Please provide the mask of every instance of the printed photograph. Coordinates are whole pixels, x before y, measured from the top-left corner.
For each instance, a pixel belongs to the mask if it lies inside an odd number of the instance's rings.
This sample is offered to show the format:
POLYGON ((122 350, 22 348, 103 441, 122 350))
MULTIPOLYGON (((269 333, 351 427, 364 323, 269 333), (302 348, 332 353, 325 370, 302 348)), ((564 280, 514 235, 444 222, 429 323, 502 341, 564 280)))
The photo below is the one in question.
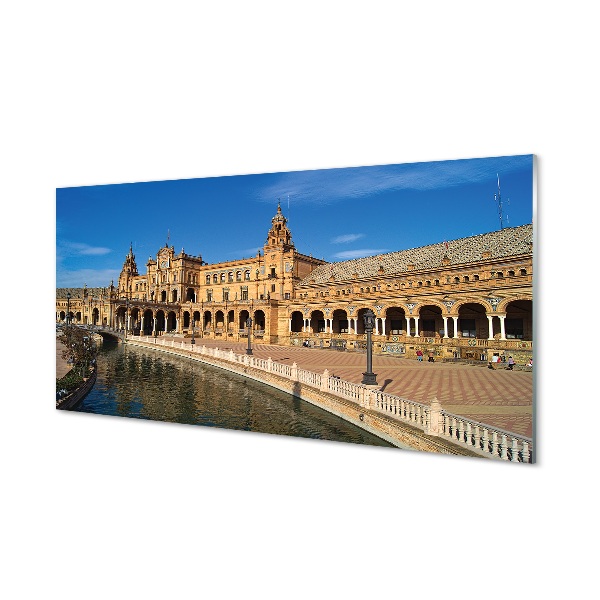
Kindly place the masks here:
POLYGON ((56 190, 56 408, 61 410, 351 443, 438 454, 531 464, 535 462, 534 357, 533 324, 535 157, 531 155, 497 157, 60 188, 56 190))

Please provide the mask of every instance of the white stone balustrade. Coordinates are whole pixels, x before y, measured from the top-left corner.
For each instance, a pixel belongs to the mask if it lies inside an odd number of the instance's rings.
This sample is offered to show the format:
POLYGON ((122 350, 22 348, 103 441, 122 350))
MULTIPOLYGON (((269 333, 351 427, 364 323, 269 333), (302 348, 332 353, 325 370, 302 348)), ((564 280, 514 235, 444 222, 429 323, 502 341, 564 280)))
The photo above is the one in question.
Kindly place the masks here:
MULTIPOLYGON (((429 435, 438 436, 492 458, 516 462, 530 463, 531 459, 532 439, 515 434, 444 411, 436 397, 427 405, 383 392, 369 389, 365 386, 346 381, 330 375, 327 369, 321 374, 298 368, 297 364, 289 365, 268 359, 262 359, 252 356, 235 354, 232 349, 227 351, 203 346, 198 351, 192 344, 191 352, 213 357, 235 364, 244 364, 257 370, 276 374, 291 381, 299 382, 310 387, 354 402, 361 407, 374 410, 394 419, 408 423, 419 428, 429 435)), ((128 340, 132 345, 147 346, 162 346, 167 351, 179 355, 183 352, 176 349, 173 341, 168 342, 160 338, 152 338, 148 341, 128 340)))

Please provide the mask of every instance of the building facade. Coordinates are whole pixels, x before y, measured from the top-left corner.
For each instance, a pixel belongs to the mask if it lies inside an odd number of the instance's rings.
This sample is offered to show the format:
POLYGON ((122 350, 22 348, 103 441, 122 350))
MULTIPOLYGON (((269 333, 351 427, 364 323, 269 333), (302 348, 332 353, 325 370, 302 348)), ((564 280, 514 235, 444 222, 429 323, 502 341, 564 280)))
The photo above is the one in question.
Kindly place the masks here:
POLYGON ((73 322, 126 329, 133 335, 152 336, 171 334, 204 338, 237 341, 248 336, 247 319, 252 319, 252 338, 257 342, 364 351, 367 343, 362 316, 368 308, 375 312, 374 352, 413 357, 419 348, 441 358, 489 360, 493 354, 510 354, 520 363, 532 357, 533 323, 533 226, 529 224, 428 246, 331 264, 296 251, 285 217, 278 206, 262 250, 255 257, 213 264, 166 245, 146 261, 146 273, 140 274, 131 246, 117 283, 104 288, 57 289, 56 320, 61 323, 71 311, 73 322))

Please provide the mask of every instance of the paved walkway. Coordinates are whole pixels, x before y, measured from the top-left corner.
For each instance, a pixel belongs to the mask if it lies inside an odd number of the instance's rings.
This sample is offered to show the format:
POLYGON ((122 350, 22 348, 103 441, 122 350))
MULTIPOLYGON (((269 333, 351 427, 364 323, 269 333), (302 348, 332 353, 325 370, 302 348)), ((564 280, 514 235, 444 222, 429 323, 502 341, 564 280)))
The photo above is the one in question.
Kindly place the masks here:
POLYGON ((56 378, 59 379, 63 377, 70 371, 72 367, 67 363, 66 359, 63 359, 61 355, 65 347, 57 338, 56 343, 56 378))
MULTIPOLYGON (((483 366, 447 363, 428 363, 426 357, 422 363, 412 359, 373 355, 373 370, 377 375, 377 381, 382 390, 405 398, 427 404, 436 396, 445 410, 490 425, 515 433, 532 437, 533 373, 524 371, 491 370, 483 366)), ((254 356, 290 364, 296 362, 299 368, 319 373, 329 368, 330 374, 355 383, 360 383, 366 367, 366 354, 296 347, 256 344, 252 346, 254 356)), ((198 347, 202 346, 232 349, 237 353, 244 354, 248 343, 195 339, 198 347)), ((190 344, 190 338, 164 336, 165 340, 175 339, 190 344)))

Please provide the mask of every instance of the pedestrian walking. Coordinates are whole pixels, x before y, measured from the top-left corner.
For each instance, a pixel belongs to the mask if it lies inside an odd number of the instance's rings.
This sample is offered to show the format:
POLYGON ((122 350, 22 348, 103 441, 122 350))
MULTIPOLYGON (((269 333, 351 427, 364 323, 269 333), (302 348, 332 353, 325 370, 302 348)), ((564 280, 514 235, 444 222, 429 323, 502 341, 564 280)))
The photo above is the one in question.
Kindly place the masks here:
POLYGON ((423 358, 423 353, 419 348, 416 352, 417 360, 420 362, 422 362, 423 358))

